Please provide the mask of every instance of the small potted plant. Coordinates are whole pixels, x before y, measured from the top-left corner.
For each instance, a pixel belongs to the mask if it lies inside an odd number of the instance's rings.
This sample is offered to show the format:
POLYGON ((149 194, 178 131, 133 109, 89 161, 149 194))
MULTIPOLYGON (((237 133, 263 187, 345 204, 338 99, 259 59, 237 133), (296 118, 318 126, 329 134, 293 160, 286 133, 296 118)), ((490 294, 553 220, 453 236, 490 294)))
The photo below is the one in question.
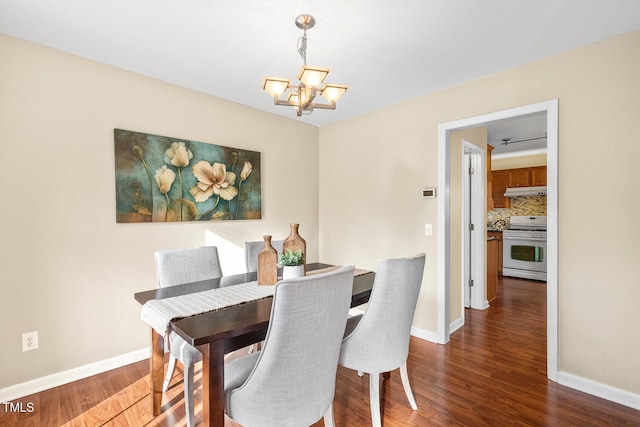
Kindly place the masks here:
POLYGON ((301 250, 295 250, 287 249, 284 253, 279 255, 279 263, 283 268, 283 279, 293 278, 298 277, 304 277, 304 257, 301 250))

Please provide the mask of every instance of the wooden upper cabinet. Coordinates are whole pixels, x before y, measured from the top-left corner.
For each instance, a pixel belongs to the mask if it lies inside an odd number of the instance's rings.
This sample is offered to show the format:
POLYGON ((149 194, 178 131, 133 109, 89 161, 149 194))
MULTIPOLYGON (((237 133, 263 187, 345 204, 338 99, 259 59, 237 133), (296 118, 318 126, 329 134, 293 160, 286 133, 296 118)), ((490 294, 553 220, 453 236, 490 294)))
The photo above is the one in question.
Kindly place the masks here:
MULTIPOLYGON (((510 207, 510 199, 503 196, 506 188, 534 186, 547 186, 547 166, 541 166, 535 167, 512 169, 500 170, 492 171, 491 180, 487 185, 491 187, 491 191, 493 202, 493 208, 506 208, 510 207)), ((492 208, 488 207, 489 211, 492 208)))
POLYGON ((507 185, 509 187, 545 186, 547 182, 546 176, 547 174, 547 166, 541 166, 539 167, 534 167, 514 169, 508 170, 507 185))
POLYGON ((510 199, 503 196, 507 187, 507 170, 492 171, 492 195, 494 208, 505 208, 510 207, 510 199))
POLYGON ((524 187, 531 186, 531 177, 530 168, 522 168, 520 169, 514 169, 508 170, 507 181, 507 187, 511 188, 516 187, 524 187))
POLYGON ((531 186, 547 186, 547 168, 548 167, 544 166, 537 167, 531 168, 531 186))

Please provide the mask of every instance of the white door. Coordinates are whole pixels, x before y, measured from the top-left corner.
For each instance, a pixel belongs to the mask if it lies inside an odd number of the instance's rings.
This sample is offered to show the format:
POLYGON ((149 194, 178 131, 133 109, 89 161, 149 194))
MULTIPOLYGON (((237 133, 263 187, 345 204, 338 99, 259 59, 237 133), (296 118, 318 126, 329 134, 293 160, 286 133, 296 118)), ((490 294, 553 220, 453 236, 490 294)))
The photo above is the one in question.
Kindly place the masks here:
POLYGON ((485 309, 489 306, 485 297, 486 293, 485 289, 486 283, 485 246, 486 239, 484 226, 485 216, 485 184, 486 168, 482 166, 486 163, 486 157, 482 155, 485 151, 467 140, 463 140, 464 153, 463 160, 463 234, 463 284, 463 308, 485 309))

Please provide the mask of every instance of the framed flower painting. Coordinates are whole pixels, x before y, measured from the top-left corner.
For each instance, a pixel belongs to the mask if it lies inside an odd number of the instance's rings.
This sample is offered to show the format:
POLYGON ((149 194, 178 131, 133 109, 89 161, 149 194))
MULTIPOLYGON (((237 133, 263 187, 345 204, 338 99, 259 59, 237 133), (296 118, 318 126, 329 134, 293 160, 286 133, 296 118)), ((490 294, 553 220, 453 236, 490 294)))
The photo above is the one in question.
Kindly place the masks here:
POLYGON ((116 196, 116 223, 171 222, 261 219, 261 207, 260 153, 252 151, 181 139, 118 129, 114 129, 116 196))

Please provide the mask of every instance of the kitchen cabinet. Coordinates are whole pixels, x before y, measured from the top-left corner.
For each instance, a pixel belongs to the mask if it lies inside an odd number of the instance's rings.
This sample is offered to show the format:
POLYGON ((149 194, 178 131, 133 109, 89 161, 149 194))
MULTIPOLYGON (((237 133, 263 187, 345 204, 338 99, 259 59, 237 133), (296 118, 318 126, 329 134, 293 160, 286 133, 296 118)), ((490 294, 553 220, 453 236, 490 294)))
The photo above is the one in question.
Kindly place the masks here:
POLYGON ((531 186, 547 186, 547 168, 548 167, 544 166, 537 167, 531 168, 531 186))
POLYGON ((507 188, 522 187, 526 187, 531 186, 531 173, 529 168, 522 168, 520 169, 514 169, 508 170, 507 181, 507 188))
POLYGON ((487 238, 487 266, 486 270, 487 274, 486 285, 486 290, 487 300, 491 301, 496 298, 497 292, 498 277, 497 270, 498 246, 498 241, 494 238, 487 238))
POLYGON ((493 204, 493 208, 506 208, 510 207, 510 199, 503 196, 506 188, 536 186, 547 186, 547 166, 540 166, 534 167, 500 170, 492 171, 491 175, 491 191, 493 204))
POLYGON ((503 262, 503 249, 502 232, 498 231, 488 231, 487 234, 488 238, 494 238, 498 243, 497 269, 498 275, 502 276, 503 262))
POLYGON ((499 171, 492 171, 492 194, 493 204, 494 208, 506 208, 510 207, 510 199, 503 196, 507 187, 507 170, 501 170, 499 171))
POLYGON ((506 170, 507 172, 507 187, 513 188, 514 187, 542 186, 546 185, 547 166, 540 166, 538 167, 533 167, 513 169, 506 170))

